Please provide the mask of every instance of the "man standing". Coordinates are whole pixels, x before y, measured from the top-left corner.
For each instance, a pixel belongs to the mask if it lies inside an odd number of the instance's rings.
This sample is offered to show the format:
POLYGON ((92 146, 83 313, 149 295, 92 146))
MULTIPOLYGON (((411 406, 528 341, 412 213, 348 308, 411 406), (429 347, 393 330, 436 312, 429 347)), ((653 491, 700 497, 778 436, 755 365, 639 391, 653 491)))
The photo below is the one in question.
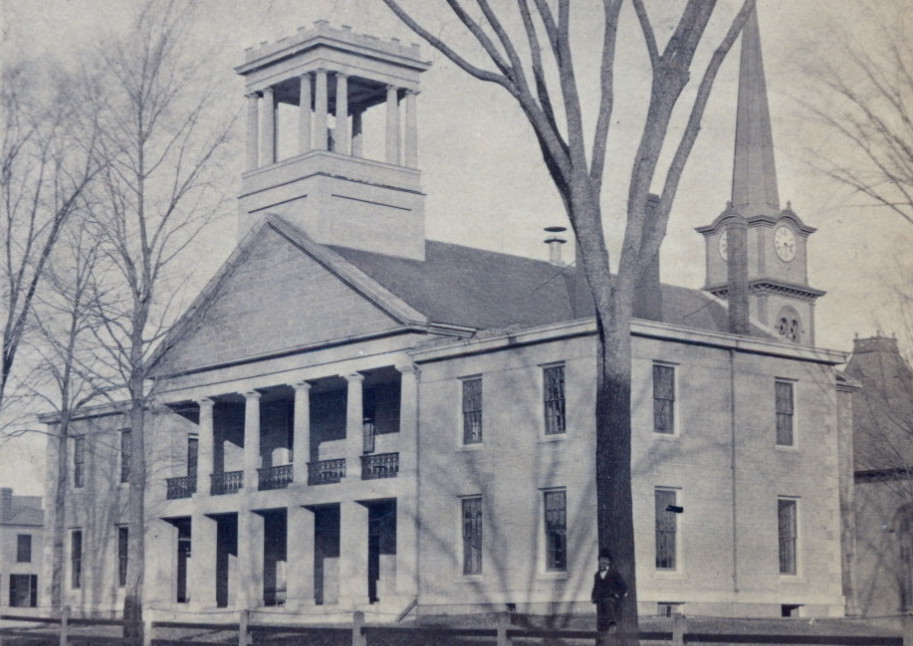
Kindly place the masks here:
POLYGON ((617 570, 612 569, 612 558, 610 552, 604 548, 599 551, 598 564, 598 570, 595 574, 591 596, 591 600, 597 607, 597 631, 606 632, 616 625, 617 619, 622 601, 627 593, 627 585, 617 570))

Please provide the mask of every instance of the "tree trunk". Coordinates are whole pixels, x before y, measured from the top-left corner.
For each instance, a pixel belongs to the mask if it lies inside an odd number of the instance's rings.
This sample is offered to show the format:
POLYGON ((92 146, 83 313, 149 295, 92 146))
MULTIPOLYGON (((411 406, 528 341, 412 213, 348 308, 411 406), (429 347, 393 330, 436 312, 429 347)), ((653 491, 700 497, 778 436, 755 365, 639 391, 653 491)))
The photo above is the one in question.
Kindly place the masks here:
POLYGON ((128 562, 126 587, 124 601, 124 637, 128 640, 135 640, 135 644, 141 644, 143 639, 143 597, 144 575, 145 520, 144 499, 146 481, 144 440, 145 416, 144 380, 138 370, 131 377, 131 386, 132 404, 130 414, 130 444, 131 448, 129 481, 130 485, 128 500, 128 562))
POLYGON ((51 605, 55 613, 62 613, 63 603, 63 595, 65 571, 64 550, 66 527, 66 495, 68 479, 68 442, 69 412, 65 409, 61 415, 57 436, 52 441, 58 442, 57 457, 57 474, 54 493, 54 518, 52 528, 51 597, 51 605))

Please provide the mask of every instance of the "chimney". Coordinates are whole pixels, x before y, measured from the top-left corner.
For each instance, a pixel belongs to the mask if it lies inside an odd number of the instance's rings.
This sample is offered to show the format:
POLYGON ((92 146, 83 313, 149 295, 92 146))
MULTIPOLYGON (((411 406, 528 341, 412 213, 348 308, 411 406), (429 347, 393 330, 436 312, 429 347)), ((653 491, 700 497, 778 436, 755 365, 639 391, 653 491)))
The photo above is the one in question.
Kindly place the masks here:
MULTIPOLYGON (((636 290, 633 311, 633 316, 638 318, 661 321, 663 317, 663 298, 660 277, 660 255, 658 250, 637 278, 635 285, 636 290)), ((658 195, 652 193, 647 195, 644 229, 644 239, 650 236, 655 232, 657 223, 654 215, 660 199, 658 195)))
POLYGON ((736 213, 732 213, 732 217, 728 221, 726 225, 728 263, 727 268, 729 327, 730 332, 736 334, 750 334, 749 315, 748 270, 747 247, 747 225, 745 219, 736 213))
POLYGON ((563 267, 564 263, 562 258, 561 245, 565 244, 567 240, 557 235, 566 231, 566 227, 560 226, 550 226, 543 229, 551 235, 543 241, 549 246, 549 262, 556 266, 563 267))
POLYGON ((4 487, 5 488, 0 488, 0 522, 9 521, 12 517, 13 495, 13 489, 4 487))

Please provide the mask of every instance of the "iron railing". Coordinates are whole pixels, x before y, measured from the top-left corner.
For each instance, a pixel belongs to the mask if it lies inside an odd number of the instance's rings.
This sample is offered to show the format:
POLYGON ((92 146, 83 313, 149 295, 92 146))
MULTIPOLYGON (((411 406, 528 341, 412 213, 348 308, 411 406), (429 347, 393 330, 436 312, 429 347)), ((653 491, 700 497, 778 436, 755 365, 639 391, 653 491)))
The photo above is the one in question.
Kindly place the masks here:
POLYGON ((197 477, 195 476, 186 476, 174 478, 170 478, 166 480, 167 486, 167 500, 190 498, 196 492, 197 486, 197 477))
POLYGON ((243 471, 234 471, 230 472, 217 473, 211 475, 211 484, 210 495, 223 495, 236 493, 243 487, 243 471))
POLYGON ((258 469, 258 490, 272 490, 286 488, 293 480, 293 465, 290 464, 258 469))
POLYGON ((399 453, 386 453, 381 454, 365 455, 361 456, 362 468, 362 479, 364 480, 397 477, 399 466, 399 453))
POLYGON ((308 485, 316 485, 338 483, 345 476, 346 470, 345 458, 341 458, 308 463, 308 485))

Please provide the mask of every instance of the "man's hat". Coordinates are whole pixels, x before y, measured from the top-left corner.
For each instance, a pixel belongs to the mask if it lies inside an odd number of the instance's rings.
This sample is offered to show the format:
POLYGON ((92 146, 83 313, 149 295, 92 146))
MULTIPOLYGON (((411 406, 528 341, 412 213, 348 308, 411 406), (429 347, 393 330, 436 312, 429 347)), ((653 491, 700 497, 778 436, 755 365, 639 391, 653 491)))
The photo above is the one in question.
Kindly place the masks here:
POLYGON ((599 558, 605 558, 611 561, 613 560, 611 553, 607 548, 601 548, 599 552, 599 558))

